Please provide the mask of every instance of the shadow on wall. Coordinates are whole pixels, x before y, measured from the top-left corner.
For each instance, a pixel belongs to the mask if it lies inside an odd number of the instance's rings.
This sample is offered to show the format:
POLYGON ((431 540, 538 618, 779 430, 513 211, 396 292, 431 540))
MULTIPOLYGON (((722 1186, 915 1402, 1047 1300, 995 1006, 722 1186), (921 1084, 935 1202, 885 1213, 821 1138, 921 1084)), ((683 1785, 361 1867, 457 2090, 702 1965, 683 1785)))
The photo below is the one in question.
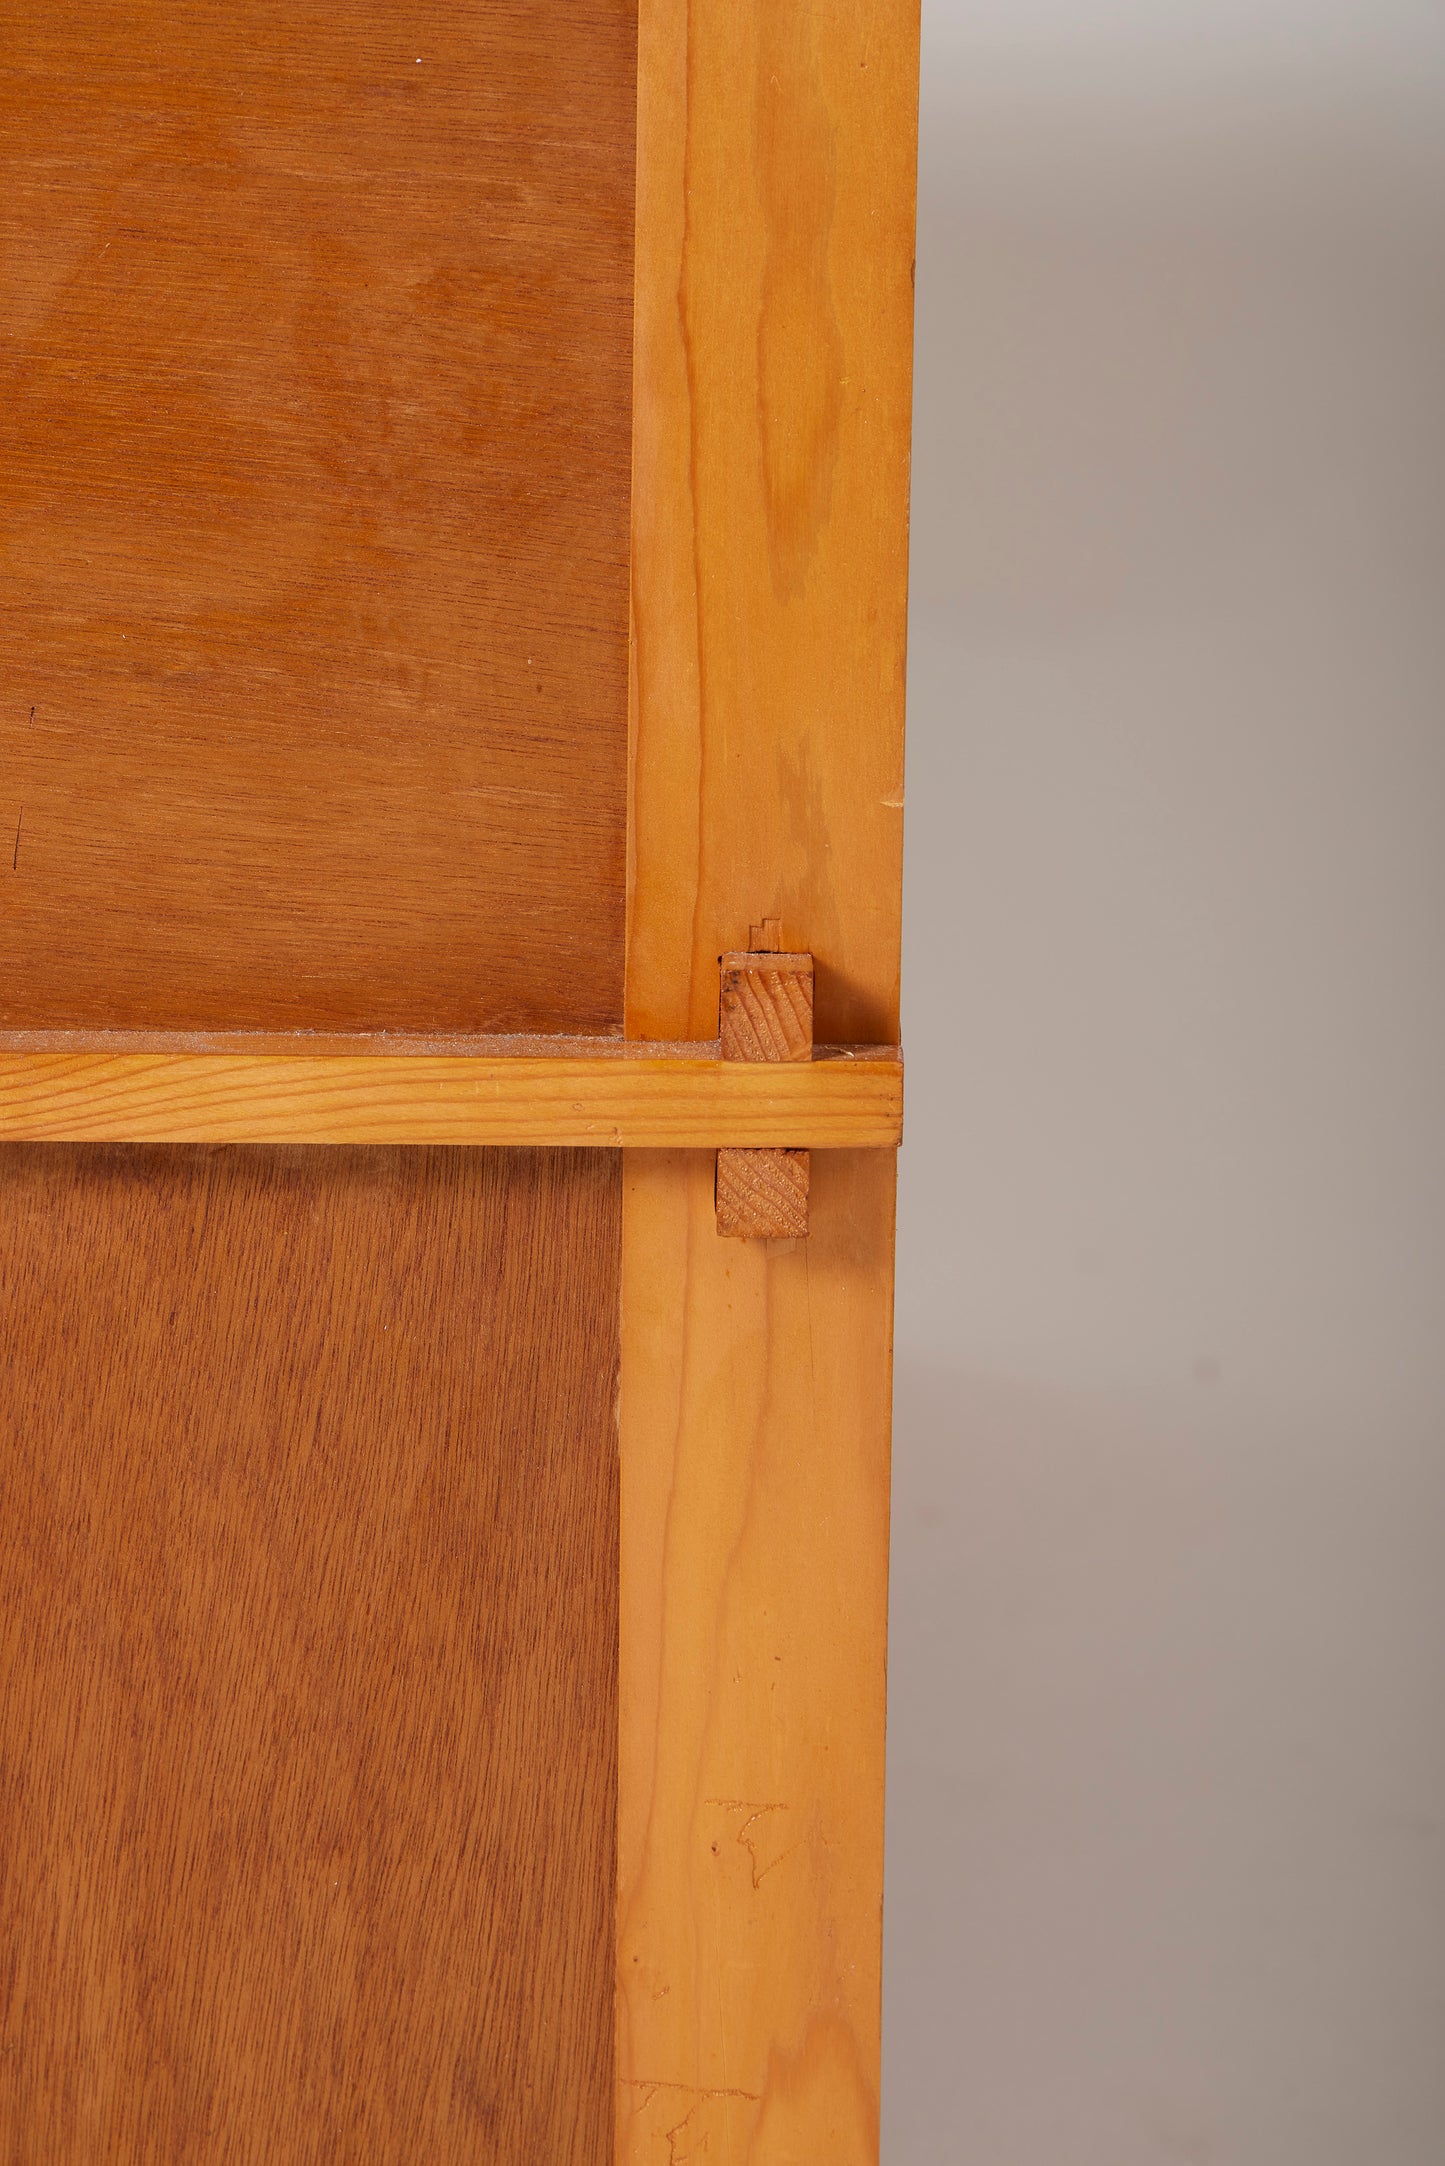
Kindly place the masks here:
POLYGON ((1317 6, 1205 11, 1188 0, 1140 59, 1119 4, 1052 50, 1043 0, 1014 13, 934 9, 924 85, 905 961, 910 1107, 901 1181, 884 2096, 885 2166, 1439 2166, 1445 2147, 1445 1735, 1438 1690, 1445 1645, 1445 976, 1438 967, 1445 883, 1445 20, 1317 6))

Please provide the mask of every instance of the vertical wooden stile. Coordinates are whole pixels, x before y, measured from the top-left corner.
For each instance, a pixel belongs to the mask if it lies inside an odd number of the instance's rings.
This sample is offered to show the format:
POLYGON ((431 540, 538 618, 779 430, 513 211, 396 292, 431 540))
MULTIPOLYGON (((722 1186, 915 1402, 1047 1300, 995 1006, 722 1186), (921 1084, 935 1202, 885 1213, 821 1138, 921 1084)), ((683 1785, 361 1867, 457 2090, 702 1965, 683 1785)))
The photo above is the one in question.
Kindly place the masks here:
MULTIPOLYGON (((854 0, 823 15, 798 0, 641 0, 635 374, 627 1034, 642 1039, 711 1029, 720 953, 742 947, 759 904, 805 935, 817 959, 819 1040, 895 1042, 897 1034, 917 0, 854 0)), ((624 1165, 617 2166, 705 2155, 763 2166, 869 2166, 877 2159, 885 1644, 894 1161, 887 1151, 814 1155, 808 1241, 744 1242, 718 1238, 711 1153, 629 1153, 624 1165)))

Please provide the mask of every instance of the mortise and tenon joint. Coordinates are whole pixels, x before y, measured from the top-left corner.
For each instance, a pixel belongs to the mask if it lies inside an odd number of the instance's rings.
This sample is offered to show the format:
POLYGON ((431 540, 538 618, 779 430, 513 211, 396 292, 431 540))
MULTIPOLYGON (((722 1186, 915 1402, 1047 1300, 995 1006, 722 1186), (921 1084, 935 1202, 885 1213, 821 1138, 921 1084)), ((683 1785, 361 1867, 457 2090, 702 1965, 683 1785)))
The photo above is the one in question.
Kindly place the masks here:
MULTIPOLYGON (((773 919, 751 928, 751 950, 728 952, 721 957, 720 1052, 723 1060, 768 1063, 811 1061, 813 1046, 813 959, 811 953, 783 951, 780 921, 773 919)), ((747 1239, 801 1238, 807 1236, 810 1162, 808 1150, 722 1148, 717 1153, 716 1218, 719 1236, 747 1239)))

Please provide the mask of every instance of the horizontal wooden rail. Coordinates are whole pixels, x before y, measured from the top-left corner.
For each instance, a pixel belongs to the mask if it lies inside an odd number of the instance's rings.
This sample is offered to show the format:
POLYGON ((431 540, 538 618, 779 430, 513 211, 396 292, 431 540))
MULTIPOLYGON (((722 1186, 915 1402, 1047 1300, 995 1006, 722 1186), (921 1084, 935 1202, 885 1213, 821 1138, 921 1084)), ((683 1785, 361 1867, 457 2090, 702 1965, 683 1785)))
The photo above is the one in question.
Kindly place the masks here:
POLYGON ((903 1066, 895 1048, 822 1049, 812 1062, 771 1065, 723 1062, 712 1044, 645 1049, 604 1041, 587 1051, 541 1054, 536 1039, 517 1041, 526 1051, 441 1052, 404 1046, 326 1051, 269 1036, 254 1050, 183 1049, 115 1050, 125 1034, 67 1047, 55 1032, 22 1045, 0 1041, 0 1141, 272 1142, 676 1147, 887 1148, 901 1141, 903 1066))

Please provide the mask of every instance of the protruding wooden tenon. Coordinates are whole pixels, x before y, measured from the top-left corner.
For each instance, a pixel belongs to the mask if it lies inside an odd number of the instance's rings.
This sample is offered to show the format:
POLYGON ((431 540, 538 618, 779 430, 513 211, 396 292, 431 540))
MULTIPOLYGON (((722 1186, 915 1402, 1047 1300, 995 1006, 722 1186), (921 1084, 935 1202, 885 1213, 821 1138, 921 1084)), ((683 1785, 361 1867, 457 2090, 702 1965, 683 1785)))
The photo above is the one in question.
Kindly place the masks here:
POLYGON ((810 1158, 808 1150, 722 1148, 717 1153, 716 1216, 719 1235, 751 1240, 807 1237, 810 1158))
MULTIPOLYGON (((778 1063, 811 1061, 813 1046, 813 959, 810 953, 783 950, 781 922, 773 918, 751 928, 752 948, 721 956, 720 1051, 725 1062, 778 1063)), ((809 1152, 799 1149, 727 1149, 717 1153, 716 1222, 720 1236, 747 1239, 805 1238, 808 1230, 809 1152)))

